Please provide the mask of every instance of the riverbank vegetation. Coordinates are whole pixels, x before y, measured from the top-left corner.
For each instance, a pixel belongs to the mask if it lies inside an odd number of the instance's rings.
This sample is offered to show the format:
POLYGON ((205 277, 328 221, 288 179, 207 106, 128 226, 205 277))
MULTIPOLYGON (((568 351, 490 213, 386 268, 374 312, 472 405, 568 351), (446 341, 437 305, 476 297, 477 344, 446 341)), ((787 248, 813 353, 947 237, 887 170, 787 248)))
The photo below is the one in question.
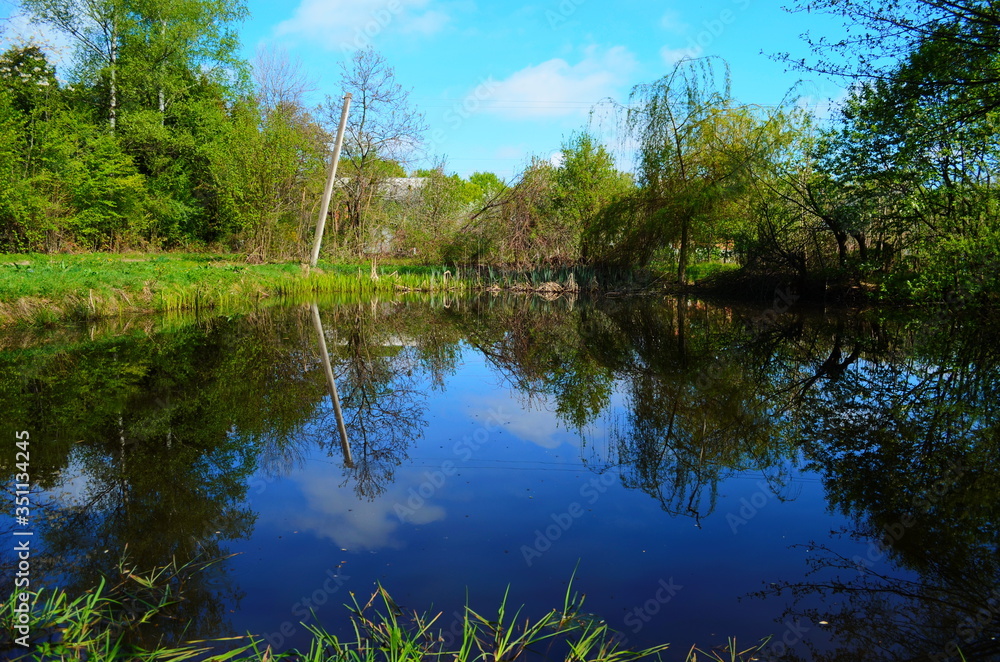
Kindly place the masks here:
MULTIPOLYGON (((390 297, 399 298, 410 293, 448 294, 453 296, 473 292, 511 292, 534 293, 546 298, 601 292, 615 296, 645 291, 663 278, 656 270, 641 271, 633 269, 600 270, 586 265, 548 266, 524 269, 485 266, 447 267, 418 265, 411 260, 390 260, 381 264, 377 260, 330 263, 322 260, 315 269, 294 261, 248 264, 242 255, 160 253, 154 254, 85 254, 36 254, 0 256, 0 325, 44 325, 64 320, 95 320, 155 313, 174 313, 181 310, 210 311, 220 314, 247 312, 273 301, 315 297, 337 293, 357 298, 390 297)), ((701 279, 716 273, 707 264, 690 270, 691 278, 701 279)))
MULTIPOLYGON (((1 646, 12 649, 14 659, 89 660, 143 662, 198 660, 205 662, 374 662, 383 660, 397 662, 521 660, 555 656, 568 662, 625 662, 657 658, 669 645, 630 650, 622 637, 596 616, 582 611, 584 597, 568 586, 563 605, 536 619, 523 619, 521 609, 511 610, 505 597, 495 614, 480 614, 467 606, 459 621, 448 627, 439 614, 423 614, 402 609, 381 585, 364 604, 345 605, 355 636, 341 639, 317 625, 304 625, 312 637, 308 649, 277 651, 254 634, 213 639, 166 640, 157 625, 183 611, 185 581, 212 562, 171 563, 144 573, 123 560, 119 565, 117 578, 102 578, 92 590, 72 598, 63 590, 31 592, 29 628, 24 640, 35 650, 20 657, 9 641, 0 641, 1 646)), ((720 662, 750 660, 767 642, 739 651, 733 639, 723 651, 704 652, 692 646, 685 660, 695 662, 699 659, 720 662)), ((18 594, 13 592, 3 607, 3 633, 15 632, 18 594)))
MULTIPOLYGON (((626 104, 603 104, 594 114, 617 127, 622 144, 634 147, 633 164, 616 163, 593 125, 565 138, 558 161, 534 159, 510 182, 491 173, 449 174, 445 160, 433 168, 407 172, 407 165, 428 136, 425 121, 381 54, 363 49, 342 65, 342 92, 355 95, 323 255, 332 262, 407 257, 424 265, 505 267, 574 266, 639 269, 658 263, 684 284, 694 263, 738 264, 742 273, 727 288, 759 278, 790 283, 802 294, 879 296, 895 300, 994 303, 1000 282, 997 113, 998 83, 990 77, 1000 36, 1000 10, 979 0, 894 2, 886 0, 800 0, 798 9, 841 15, 848 26, 867 29, 865 40, 817 40, 815 62, 795 65, 847 78, 851 87, 833 122, 821 122, 790 96, 774 108, 745 105, 731 95, 727 65, 716 59, 681 60, 659 80, 636 86, 626 104)), ((27 43, 0 54, 0 251, 56 253, 90 251, 218 251, 238 254, 248 263, 304 259, 312 242, 333 128, 340 116, 339 94, 312 110, 304 104, 304 75, 280 53, 262 51, 252 63, 238 59, 236 30, 247 9, 239 0, 177 0, 153 5, 126 0, 103 0, 82 6, 60 0, 25 1, 35 19, 67 35, 77 48, 73 67, 58 73, 40 47, 27 43)))

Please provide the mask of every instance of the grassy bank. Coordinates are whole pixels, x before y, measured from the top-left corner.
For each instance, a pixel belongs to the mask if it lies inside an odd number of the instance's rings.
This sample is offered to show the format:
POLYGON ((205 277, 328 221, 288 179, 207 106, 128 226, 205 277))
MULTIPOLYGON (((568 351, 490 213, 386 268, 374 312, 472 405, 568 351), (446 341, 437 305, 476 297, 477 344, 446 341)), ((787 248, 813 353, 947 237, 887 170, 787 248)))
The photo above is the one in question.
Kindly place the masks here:
MULTIPOLYGON (((596 616, 583 611, 583 597, 573 591, 571 580, 562 605, 533 620, 523 617, 522 609, 510 610, 506 596, 495 613, 481 613, 467 606, 459 620, 447 624, 438 615, 409 612, 397 605, 386 590, 379 586, 363 605, 351 594, 352 604, 344 606, 354 634, 343 640, 316 625, 304 625, 310 634, 308 648, 274 651, 262 639, 251 634, 242 637, 190 640, 165 637, 159 626, 173 617, 171 612, 184 600, 184 582, 205 565, 168 566, 144 574, 122 562, 118 578, 102 579, 98 585, 75 599, 60 590, 32 592, 24 603, 13 593, 3 606, 0 648, 16 660, 100 660, 104 662, 160 662, 190 660, 209 662, 420 662, 424 661, 481 662, 558 659, 568 662, 626 662, 660 658, 667 644, 642 649, 628 648, 627 641, 596 616), (31 618, 18 619, 17 613, 29 609, 31 618)), ((706 652, 693 647, 681 653, 686 661, 713 660, 718 662, 754 659, 768 642, 740 651, 733 640, 719 651, 706 652)))
POLYGON ((248 264, 238 256, 191 254, 120 255, 91 253, 64 255, 0 255, 0 326, 46 324, 62 321, 102 319, 127 314, 160 313, 187 310, 241 311, 270 299, 338 293, 364 295, 410 292, 521 291, 548 295, 600 289, 617 293, 636 291, 657 280, 653 277, 624 270, 617 273, 600 272, 587 268, 538 268, 530 270, 483 268, 453 268, 399 264, 334 264, 322 262, 314 270, 297 263, 248 264))
POLYGON ((68 319, 95 319, 127 313, 167 312, 183 310, 240 308, 268 298, 330 292, 373 293, 420 290, 425 291, 460 290, 470 285, 443 269, 401 266, 391 269, 372 269, 371 265, 334 265, 322 263, 315 270, 293 262, 251 265, 234 256, 206 255, 137 255, 81 254, 77 255, 0 255, 0 324, 20 323, 44 323, 68 319))
POLYGON ((454 277, 444 268, 406 266, 372 269, 371 265, 336 265, 321 263, 315 270, 296 263, 281 263, 250 265, 233 256, 205 255, 169 255, 143 256, 85 254, 53 256, 0 256, 0 325, 21 324, 46 324, 60 321, 105 319, 126 314, 161 313, 195 310, 245 310, 269 299, 331 293, 364 295, 413 291, 461 291, 471 286, 469 281, 454 277))

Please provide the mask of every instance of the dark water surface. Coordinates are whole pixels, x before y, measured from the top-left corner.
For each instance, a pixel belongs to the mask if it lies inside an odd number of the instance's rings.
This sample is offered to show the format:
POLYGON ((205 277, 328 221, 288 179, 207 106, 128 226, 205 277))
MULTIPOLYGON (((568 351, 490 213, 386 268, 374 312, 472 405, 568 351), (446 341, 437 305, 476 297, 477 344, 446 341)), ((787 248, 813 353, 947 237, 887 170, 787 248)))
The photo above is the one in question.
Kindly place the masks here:
MULTIPOLYGON (((122 554, 141 569, 195 556, 230 557, 191 578, 170 627, 194 637, 256 632, 281 651, 308 641, 302 621, 348 634, 346 602, 365 601, 380 582, 403 608, 443 613, 437 623, 447 634, 466 600, 480 613, 493 613, 509 587, 509 604, 535 616, 562 605, 568 582, 587 596, 585 606, 638 647, 671 641, 666 659, 681 659, 693 643, 707 650, 733 636, 746 646, 771 635, 761 659, 947 660, 959 645, 969 659, 997 659, 1000 604, 998 428, 1000 336, 995 325, 938 311, 904 315, 812 311, 778 300, 772 308, 715 304, 686 299, 580 300, 485 297, 286 306, 229 318, 142 320, 111 327, 0 335, 4 438, 30 430, 36 549, 33 582, 83 591, 102 574, 115 575, 122 554), (348 449, 342 442, 325 374, 319 323, 342 407, 348 449)), ((6 485, 14 483, 14 451, 12 443, 0 462, 6 485)), ((5 544, 3 589, 11 591, 13 559, 5 544)), ((15 528, 7 508, 0 525, 15 528)))

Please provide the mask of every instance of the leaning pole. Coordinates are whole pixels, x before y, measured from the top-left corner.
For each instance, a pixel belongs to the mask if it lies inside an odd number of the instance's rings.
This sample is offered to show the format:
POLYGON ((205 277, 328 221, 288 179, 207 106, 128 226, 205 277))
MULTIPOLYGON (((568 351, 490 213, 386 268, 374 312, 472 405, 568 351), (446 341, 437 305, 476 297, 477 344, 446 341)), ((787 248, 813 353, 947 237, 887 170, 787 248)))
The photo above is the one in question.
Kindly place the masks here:
POLYGON ((343 106, 332 158, 322 200, 320 213, 317 222, 314 243, 311 256, 310 267, 316 267, 322 243, 322 239, 336 175, 352 95, 348 92, 344 98, 343 106))

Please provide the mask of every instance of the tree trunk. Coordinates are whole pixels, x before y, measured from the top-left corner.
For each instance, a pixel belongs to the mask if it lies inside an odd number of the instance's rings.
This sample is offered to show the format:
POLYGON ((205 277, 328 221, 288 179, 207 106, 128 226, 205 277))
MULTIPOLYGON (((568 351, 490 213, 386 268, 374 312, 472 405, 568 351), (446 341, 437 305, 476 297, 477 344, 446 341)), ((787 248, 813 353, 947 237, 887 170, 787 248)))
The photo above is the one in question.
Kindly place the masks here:
POLYGON ((862 263, 866 263, 868 259, 868 251, 867 238, 865 232, 859 232, 852 235, 858 246, 859 258, 862 263))
MULTIPOLYGON (((161 127, 164 123, 165 109, 165 93, 163 85, 164 85, 165 71, 165 61, 161 61, 160 67, 160 79, 158 82, 158 108, 160 115, 161 127)), ((161 18, 160 25, 160 31, 161 41, 165 41, 166 27, 166 21, 161 18)))
POLYGON ((110 97, 109 102, 109 122, 112 133, 116 131, 118 103, 117 94, 117 59, 118 43, 117 24, 112 22, 110 37, 109 51, 110 86, 109 93, 110 97))
POLYGON ((677 323, 676 332, 677 330, 677 345, 679 354, 682 362, 686 363, 686 317, 687 299, 684 295, 677 297, 676 307, 677 323))
POLYGON ((677 282, 681 284, 686 284, 686 271, 688 259, 689 239, 689 219, 686 215, 682 218, 681 227, 681 235, 678 259, 677 282))
POLYGON ((844 268, 847 260, 847 233, 839 231, 835 232, 838 249, 838 264, 840 268, 844 268))

